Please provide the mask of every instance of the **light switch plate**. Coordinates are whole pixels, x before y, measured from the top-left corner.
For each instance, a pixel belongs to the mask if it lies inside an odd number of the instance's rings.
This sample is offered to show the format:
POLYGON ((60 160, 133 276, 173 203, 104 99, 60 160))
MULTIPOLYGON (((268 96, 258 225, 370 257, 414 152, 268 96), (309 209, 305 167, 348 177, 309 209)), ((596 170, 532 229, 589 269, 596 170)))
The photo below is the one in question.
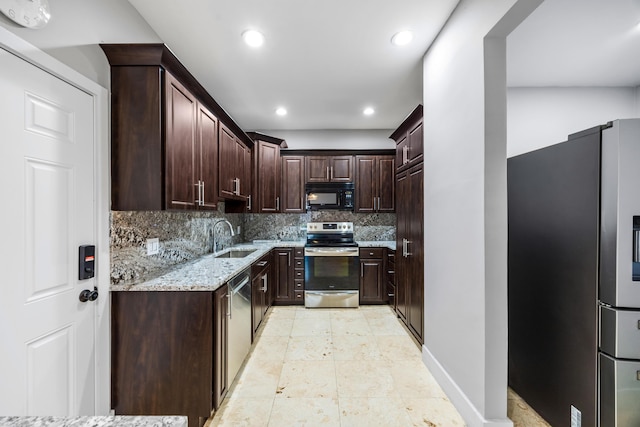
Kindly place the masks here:
POLYGON ((159 252, 159 239, 157 238, 150 238, 152 239, 147 239, 147 255, 151 255, 158 254, 159 252))

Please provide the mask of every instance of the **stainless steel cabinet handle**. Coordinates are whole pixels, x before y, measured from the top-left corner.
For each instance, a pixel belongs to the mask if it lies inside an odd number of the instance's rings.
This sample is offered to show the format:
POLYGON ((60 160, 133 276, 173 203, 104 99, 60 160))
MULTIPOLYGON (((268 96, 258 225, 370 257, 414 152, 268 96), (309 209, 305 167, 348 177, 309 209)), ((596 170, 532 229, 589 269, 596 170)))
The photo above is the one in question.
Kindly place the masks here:
POLYGON ((260 261, 262 262, 258 262, 257 265, 257 266, 262 267, 266 265, 267 263, 267 261, 260 261))
POLYGON ((331 167, 330 170, 330 174, 329 179, 332 180, 333 180, 333 167, 331 167))
POLYGON ((263 286, 260 290, 263 292, 267 292, 267 283, 268 279, 266 274, 262 276, 263 286))
POLYGON ((364 277, 364 263, 359 264, 361 265, 361 277, 364 277))
POLYGON ((406 243, 406 257, 408 257, 412 255, 409 251, 409 244, 411 243, 407 238, 406 243))
POLYGON ((403 257, 407 257, 407 246, 408 242, 406 238, 403 238, 403 254, 402 252, 403 257))
POLYGON ((251 205, 252 201, 252 196, 250 195, 248 195, 248 201, 247 210, 251 211, 250 210, 252 209, 251 205))
POLYGON ((409 163, 408 162, 408 155, 409 147, 405 145, 403 148, 403 164, 409 163))
POLYGON ((327 165, 326 170, 326 175, 328 181, 330 179, 330 175, 329 168, 327 165))
POLYGON ((193 185, 197 187, 197 198, 195 201, 196 205, 202 206, 201 197, 201 182, 202 181, 198 180, 198 183, 193 185))
POLYGON ((276 210, 279 211, 280 209, 280 197, 276 197, 276 210))
POLYGON ((640 262, 640 230, 634 230, 633 235, 633 262, 640 262))
POLYGON ((228 316, 230 320, 231 318, 231 291, 229 288, 227 295, 226 294, 227 300, 227 318, 228 316))

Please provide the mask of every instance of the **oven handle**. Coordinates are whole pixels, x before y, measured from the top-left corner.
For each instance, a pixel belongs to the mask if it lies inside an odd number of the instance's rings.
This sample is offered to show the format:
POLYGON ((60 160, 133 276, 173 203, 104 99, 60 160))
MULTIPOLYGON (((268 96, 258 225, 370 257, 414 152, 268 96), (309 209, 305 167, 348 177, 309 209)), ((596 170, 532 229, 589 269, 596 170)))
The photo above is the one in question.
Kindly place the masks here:
POLYGON ((325 248, 305 248, 304 253, 305 256, 316 257, 359 257, 359 248, 350 248, 328 247, 325 248))

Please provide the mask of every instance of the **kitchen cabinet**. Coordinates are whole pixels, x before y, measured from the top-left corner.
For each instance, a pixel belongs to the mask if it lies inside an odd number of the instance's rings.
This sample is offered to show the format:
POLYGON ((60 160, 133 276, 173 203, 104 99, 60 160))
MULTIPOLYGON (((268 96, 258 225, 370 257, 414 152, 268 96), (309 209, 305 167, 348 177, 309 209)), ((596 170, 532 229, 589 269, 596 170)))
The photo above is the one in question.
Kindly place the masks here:
POLYGON ((305 199, 305 156, 283 156, 281 160, 282 162, 282 198, 281 213, 302 213, 306 212, 305 199))
POLYGON ((397 240, 398 256, 395 261, 396 267, 396 303, 398 316, 407 324, 409 329, 421 344, 423 340, 424 284, 424 249, 423 212, 424 206, 423 183, 423 165, 419 164, 397 176, 397 195, 398 203, 396 216, 397 224, 397 240))
POLYGON ((384 264, 384 248, 360 248, 359 254, 360 264, 360 285, 359 298, 360 304, 383 304, 387 302, 386 285, 386 278, 384 264))
POLYGON ((216 209, 218 197, 218 147, 219 129, 221 122, 242 142, 249 146, 253 143, 249 138, 164 45, 160 44, 101 44, 111 68, 111 209, 136 211, 149 210, 186 210, 216 209))
POLYGON ((387 283, 386 287, 388 303, 395 312, 397 310, 395 300, 396 287, 395 274, 395 250, 387 249, 387 261, 386 265, 387 275, 387 283))
POLYGON ((423 109, 422 105, 418 105, 413 111, 390 137, 396 141, 396 166, 398 173, 423 161, 423 109))
POLYGON ((228 285, 226 284, 213 292, 213 313, 214 317, 213 326, 213 388, 212 392, 213 406, 216 410, 220 407, 232 380, 228 378, 228 316, 229 314, 228 285))
POLYGON ((187 415, 190 427, 199 426, 221 402, 219 392, 226 393, 227 379, 218 372, 218 363, 224 363, 223 356, 227 353, 219 346, 224 346, 226 338, 222 333, 226 330, 220 322, 226 319, 226 301, 219 301, 227 290, 222 288, 215 292, 152 292, 115 292, 111 294, 112 337, 111 402, 116 415, 187 415))
POLYGON ((219 134, 219 197, 222 199, 235 200, 248 202, 251 191, 251 149, 247 146, 227 127, 221 123, 219 134))
POLYGON ((362 213, 391 212, 395 211, 395 156, 380 156, 358 155, 355 158, 355 212, 362 213))
POLYGON ((354 178, 354 160, 352 155, 332 156, 316 156, 312 155, 305 158, 305 182, 353 182, 354 178))
POLYGON ((281 145, 287 146, 284 140, 257 133, 250 133, 248 134, 255 141, 253 152, 253 168, 254 174, 253 178, 252 205, 251 212, 260 213, 277 213, 281 212, 281 208, 282 176, 281 172, 282 162, 280 155, 280 151, 281 145))
POLYGON ((274 268, 275 276, 274 278, 276 291, 274 304, 283 305, 304 304, 304 248, 274 248, 274 268))
POLYGON ((252 308, 252 343, 258 330, 266 317, 267 311, 271 304, 271 261, 271 251, 253 264, 251 268, 251 278, 252 298, 251 302, 252 308))

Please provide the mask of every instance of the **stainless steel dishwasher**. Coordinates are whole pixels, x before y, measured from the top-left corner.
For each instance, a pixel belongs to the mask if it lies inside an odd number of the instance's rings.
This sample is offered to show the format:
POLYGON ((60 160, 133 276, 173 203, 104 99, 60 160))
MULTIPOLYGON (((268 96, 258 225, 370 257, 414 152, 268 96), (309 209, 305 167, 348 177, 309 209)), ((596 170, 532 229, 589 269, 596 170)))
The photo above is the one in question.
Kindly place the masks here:
POLYGON ((250 270, 246 269, 233 278, 228 283, 229 308, 228 315, 228 342, 227 361, 228 377, 229 385, 233 381, 249 351, 251 346, 251 333, 252 329, 251 320, 251 291, 250 270))

